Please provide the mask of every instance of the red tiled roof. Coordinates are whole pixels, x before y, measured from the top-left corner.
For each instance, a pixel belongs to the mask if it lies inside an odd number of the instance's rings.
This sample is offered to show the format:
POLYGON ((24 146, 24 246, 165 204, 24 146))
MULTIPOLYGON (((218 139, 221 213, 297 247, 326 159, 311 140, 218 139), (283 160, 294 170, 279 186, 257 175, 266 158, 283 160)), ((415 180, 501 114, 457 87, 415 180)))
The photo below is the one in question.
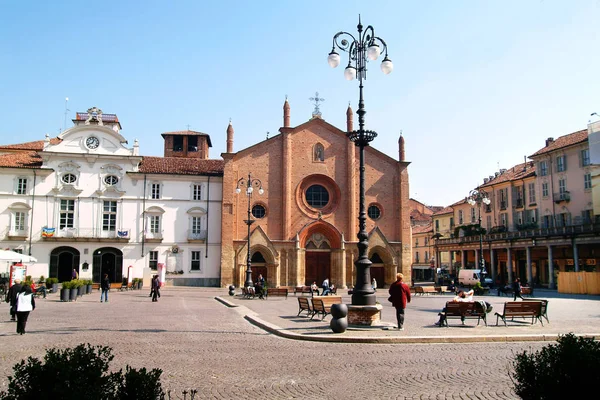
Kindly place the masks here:
POLYGON ((525 163, 518 164, 507 170, 496 177, 496 176, 487 183, 481 185, 480 187, 486 187, 495 185, 500 183, 517 180, 523 179, 529 177, 534 176, 536 171, 535 165, 534 161, 525 163))
POLYGON ((580 143, 588 140, 588 130, 584 129, 558 138, 548 145, 534 153, 530 157, 538 156, 549 152, 580 143))
POLYGON ((417 210, 411 210, 410 215, 410 217, 413 222, 424 221, 431 221, 431 214, 424 214, 417 210))
POLYGON ((195 175, 222 175, 224 170, 224 160, 182 158, 172 157, 144 157, 139 166, 139 173, 164 174, 195 175))
POLYGON ((444 208, 439 211, 436 212, 432 215, 440 215, 444 214, 453 213, 453 208, 449 206, 444 208))
POLYGON ((413 234, 427 233, 433 230, 432 228, 432 224, 427 224, 429 225, 423 225, 413 226, 412 231, 413 234))
MULTIPOLYGON (((8 145, 0 145, 0 150, 22 150, 41 151, 43 150, 44 140, 37 141, 23 143, 8 145)), ((50 144, 53 145, 60 143, 63 139, 55 138, 50 138, 50 144)))
POLYGON ((42 160, 40 156, 34 151, 21 151, 8 154, 0 155, 0 167, 9 168, 32 168, 30 169, 39 168, 42 166, 42 160))

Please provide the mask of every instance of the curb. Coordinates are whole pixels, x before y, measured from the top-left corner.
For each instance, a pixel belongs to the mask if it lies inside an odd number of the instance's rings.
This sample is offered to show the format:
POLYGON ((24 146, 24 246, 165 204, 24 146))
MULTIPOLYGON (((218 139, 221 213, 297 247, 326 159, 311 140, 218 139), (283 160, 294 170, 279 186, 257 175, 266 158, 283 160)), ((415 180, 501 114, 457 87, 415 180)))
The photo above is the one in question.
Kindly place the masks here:
POLYGON ((229 301, 224 298, 217 296, 213 298, 230 308, 238 307, 240 306, 236 304, 229 301))

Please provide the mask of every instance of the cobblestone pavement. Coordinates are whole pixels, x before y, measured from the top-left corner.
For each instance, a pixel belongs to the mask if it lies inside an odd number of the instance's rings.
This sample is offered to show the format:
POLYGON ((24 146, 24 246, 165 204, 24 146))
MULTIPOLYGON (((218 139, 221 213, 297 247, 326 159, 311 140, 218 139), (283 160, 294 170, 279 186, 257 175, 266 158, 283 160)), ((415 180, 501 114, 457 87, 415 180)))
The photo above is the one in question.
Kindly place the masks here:
MULTIPOLYGON (((161 368, 163 386, 176 392, 188 388, 199 389, 198 398, 285 399, 303 398, 316 399, 336 398, 397 399, 514 399, 509 374, 514 354, 525 349, 539 349, 546 343, 538 342, 424 344, 386 344, 326 343, 285 339, 266 332, 245 320, 244 315, 255 315, 290 330, 296 325, 297 302, 292 295, 289 299, 249 300, 227 297, 225 289, 189 288, 164 288, 160 301, 152 304, 147 291, 110 292, 110 303, 99 303, 99 293, 87 295, 72 303, 61 303, 56 293, 36 302, 37 308, 29 317, 26 336, 15 335, 16 324, 8 321, 8 307, 4 302, 0 307, 0 388, 5 389, 13 365, 28 356, 42 357, 48 347, 72 347, 82 342, 113 347, 115 358, 111 365, 117 370, 128 364, 136 368, 161 368), (226 297, 239 307, 228 307, 216 300, 216 296, 226 297)), ((413 300, 407 314, 406 331, 384 333, 399 335, 433 334, 458 335, 467 330, 475 332, 507 328, 495 327, 432 329, 418 321, 430 321, 446 298, 431 297, 413 300)), ((557 324, 563 306, 552 306, 564 301, 565 319, 572 312, 584 327, 599 328, 598 298, 552 300, 549 310, 551 325, 526 329, 549 329, 557 324)), ((327 322, 313 321, 318 330, 327 331, 327 322)), ((383 315, 384 321, 394 314, 385 305, 383 315)), ((567 326, 581 333, 577 323, 567 326)))

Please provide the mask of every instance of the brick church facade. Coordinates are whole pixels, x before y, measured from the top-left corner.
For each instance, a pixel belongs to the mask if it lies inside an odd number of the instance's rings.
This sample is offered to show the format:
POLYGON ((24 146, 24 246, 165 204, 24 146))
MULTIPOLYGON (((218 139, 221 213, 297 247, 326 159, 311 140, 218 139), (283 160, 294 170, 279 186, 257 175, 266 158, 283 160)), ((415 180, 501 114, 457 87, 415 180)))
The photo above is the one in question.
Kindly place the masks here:
MULTIPOLYGON (((318 115, 295 127, 290 126, 290 105, 286 99, 283 109, 283 126, 277 135, 237 152, 233 152, 234 132, 231 123, 227 130, 227 152, 222 154, 224 161, 222 225, 221 285, 234 284, 238 287, 244 283, 247 260, 248 227, 246 223, 248 207, 248 198, 244 188, 237 194, 238 181, 249 177, 259 179, 265 192, 261 196, 256 189, 250 196, 250 208, 255 221, 251 226, 250 240, 253 280, 261 273, 270 286, 291 286, 311 284, 315 280, 319 285, 326 277, 340 288, 354 285, 355 275, 354 263, 358 256, 357 241, 359 205, 359 149, 345 136, 347 131, 353 131, 353 112, 348 106, 346 131, 340 129, 328 123, 318 115)), ((365 148, 367 231, 369 235, 369 259, 373 262, 371 276, 376 278, 379 287, 387 286, 395 280, 396 272, 403 272, 408 282, 411 273, 411 235, 409 198, 408 163, 404 158, 404 138, 399 138, 399 162, 372 147, 365 148)))

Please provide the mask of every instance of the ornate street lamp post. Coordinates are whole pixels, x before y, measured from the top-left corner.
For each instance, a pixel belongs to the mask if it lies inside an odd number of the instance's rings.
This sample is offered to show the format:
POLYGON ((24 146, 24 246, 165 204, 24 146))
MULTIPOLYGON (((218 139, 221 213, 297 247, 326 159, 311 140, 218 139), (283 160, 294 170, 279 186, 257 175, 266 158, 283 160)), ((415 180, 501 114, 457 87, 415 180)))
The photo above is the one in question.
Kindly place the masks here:
POLYGON ((482 189, 475 189, 470 191, 469 195, 465 200, 472 206, 477 205, 478 209, 479 241, 479 258, 481 282, 482 286, 485 284, 485 277, 487 273, 485 265, 485 261, 483 255, 482 243, 483 237, 481 225, 481 204, 489 205, 491 202, 489 198, 487 193, 482 189))
POLYGON ((351 132, 347 132, 348 137, 360 150, 360 182, 359 231, 357 235, 359 255, 355 263, 356 271, 356 284, 353 290, 352 305, 375 305, 376 299, 374 292, 370 284, 370 267, 372 263, 368 258, 368 238, 366 228, 364 148, 377 136, 376 132, 364 129, 366 112, 363 97, 363 81, 366 80, 367 60, 376 60, 383 51, 385 56, 381 64, 381 70, 388 75, 393 69, 393 65, 387 54, 387 46, 384 40, 376 36, 373 27, 369 25, 364 31, 359 16, 358 31, 358 36, 342 31, 333 36, 333 46, 328 58, 329 65, 334 68, 340 64, 340 56, 335 49, 347 52, 349 56, 348 64, 343 74, 347 80, 359 79, 359 104, 357 112, 359 119, 359 129, 351 132))
POLYGON ((248 199, 247 220, 244 220, 248 227, 247 246, 247 262, 246 277, 244 285, 246 287, 253 287, 251 264, 250 237, 250 225, 255 222, 251 217, 251 199, 254 187, 258 188, 258 193, 262 195, 264 191, 262 187, 262 183, 259 179, 251 178, 250 172, 247 178, 240 178, 237 183, 236 192, 238 195, 244 187, 248 199))

